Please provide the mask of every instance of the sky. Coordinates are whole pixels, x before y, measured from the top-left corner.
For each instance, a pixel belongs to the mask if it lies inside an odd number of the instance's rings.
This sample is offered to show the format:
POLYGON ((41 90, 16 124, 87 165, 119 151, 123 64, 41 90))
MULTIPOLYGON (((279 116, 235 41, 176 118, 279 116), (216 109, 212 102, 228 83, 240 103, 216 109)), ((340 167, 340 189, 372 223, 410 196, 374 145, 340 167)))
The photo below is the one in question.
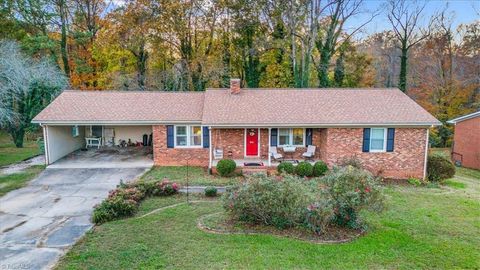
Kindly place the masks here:
MULTIPOLYGON (((452 23, 453 29, 462 24, 470 23, 476 20, 480 20, 480 0, 426 0, 426 5, 423 14, 423 23, 427 24, 430 17, 437 12, 443 10, 448 5, 448 11, 452 13, 453 18, 452 23)), ((352 17, 348 23, 346 23, 347 31, 348 33, 348 28, 353 29, 369 20, 371 12, 380 9, 380 14, 364 27, 363 33, 358 33, 356 36, 360 38, 378 32, 391 29, 391 25, 386 16, 385 10, 381 10, 381 6, 385 4, 387 0, 364 0, 363 7, 365 13, 352 17)), ((111 0, 112 6, 107 10, 109 10, 124 4, 125 0, 111 0)))
MULTIPOLYGON (((453 17, 452 22, 453 29, 462 24, 470 23, 480 19, 480 0, 475 1, 471 0, 429 0, 426 4, 423 14, 424 14, 422 22, 424 24, 428 23, 429 18, 435 13, 444 9, 448 5, 447 11, 452 12, 453 17)), ((364 33, 360 33, 359 36, 368 35, 373 33, 391 29, 391 25, 386 16, 386 13, 383 9, 382 12, 369 23, 364 29, 364 33)), ((367 11, 366 13, 355 17, 351 19, 347 26, 351 28, 357 25, 361 25, 370 18, 370 14, 367 11)), ((378 9, 387 1, 381 0, 365 0, 364 5, 365 10, 373 11, 378 9)))

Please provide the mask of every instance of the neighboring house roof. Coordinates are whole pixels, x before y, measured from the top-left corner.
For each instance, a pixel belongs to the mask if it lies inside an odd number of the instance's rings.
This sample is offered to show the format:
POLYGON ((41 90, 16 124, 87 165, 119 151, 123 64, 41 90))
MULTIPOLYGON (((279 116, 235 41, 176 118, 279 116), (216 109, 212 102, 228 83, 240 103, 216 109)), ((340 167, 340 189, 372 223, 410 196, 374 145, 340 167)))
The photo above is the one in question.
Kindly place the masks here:
POLYGON ((441 123, 401 91, 397 89, 241 89, 240 94, 231 94, 229 89, 210 89, 204 92, 159 92, 99 91, 65 91, 33 119, 33 123, 58 124, 89 124, 93 123, 144 124, 167 123, 198 123, 211 126, 263 126, 267 127, 292 126, 316 126, 320 127, 337 126, 421 126, 441 125, 441 123))
POLYGON ((241 94, 231 95, 228 90, 206 90, 202 122, 204 125, 225 126, 293 126, 297 125, 308 126, 364 126, 387 125, 423 126, 440 125, 439 121, 410 98, 398 89, 266 89, 262 90, 250 89, 242 89, 241 94))
POLYGON ((480 111, 479 111, 466 115, 460 117, 447 121, 447 123, 454 124, 470 119, 477 117, 480 117, 480 111))
POLYGON ((184 92, 120 91, 76 91, 68 90, 61 93, 56 99, 34 118, 32 122, 37 123, 124 123, 140 124, 142 123, 185 122, 200 122, 202 118, 204 96, 204 92, 184 92))

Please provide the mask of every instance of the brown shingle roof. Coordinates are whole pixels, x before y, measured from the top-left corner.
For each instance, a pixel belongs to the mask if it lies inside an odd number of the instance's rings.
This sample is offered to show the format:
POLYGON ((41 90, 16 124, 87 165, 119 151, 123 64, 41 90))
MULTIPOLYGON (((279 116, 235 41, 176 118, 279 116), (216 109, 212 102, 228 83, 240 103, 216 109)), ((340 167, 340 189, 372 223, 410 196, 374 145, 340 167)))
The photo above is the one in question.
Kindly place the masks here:
POLYGON ((268 90, 252 89, 243 89, 239 95, 231 95, 227 89, 222 90, 206 90, 202 124, 207 125, 241 125, 245 126, 252 125, 278 126, 311 125, 325 126, 360 125, 436 125, 441 123, 401 91, 397 89, 272 89, 268 90))
POLYGON ((40 123, 149 123, 202 122, 203 125, 222 126, 302 126, 403 125, 407 126, 414 125, 425 126, 441 124, 440 122, 398 89, 242 89, 240 94, 231 95, 229 89, 217 89, 204 92, 150 92, 94 91, 65 91, 40 113, 34 118, 33 122, 40 123))
POLYGON ((126 91, 63 91, 55 100, 33 119, 34 122, 146 122, 200 122, 202 117, 203 104, 204 98, 204 92, 148 92, 126 91))

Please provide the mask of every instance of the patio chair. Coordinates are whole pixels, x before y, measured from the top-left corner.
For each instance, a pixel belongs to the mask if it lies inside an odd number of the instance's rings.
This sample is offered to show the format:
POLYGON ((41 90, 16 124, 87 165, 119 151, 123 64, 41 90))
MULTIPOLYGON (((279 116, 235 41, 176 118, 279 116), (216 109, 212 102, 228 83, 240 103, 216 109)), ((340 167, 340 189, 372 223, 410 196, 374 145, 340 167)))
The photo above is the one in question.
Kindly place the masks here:
POLYGON ((278 147, 270 147, 270 153, 274 160, 282 160, 284 159, 283 155, 278 153, 277 148, 278 147))
POLYGON ((308 145, 307 150, 306 152, 302 154, 302 157, 306 158, 304 159, 307 160, 313 160, 314 156, 315 156, 316 146, 312 145, 308 145))

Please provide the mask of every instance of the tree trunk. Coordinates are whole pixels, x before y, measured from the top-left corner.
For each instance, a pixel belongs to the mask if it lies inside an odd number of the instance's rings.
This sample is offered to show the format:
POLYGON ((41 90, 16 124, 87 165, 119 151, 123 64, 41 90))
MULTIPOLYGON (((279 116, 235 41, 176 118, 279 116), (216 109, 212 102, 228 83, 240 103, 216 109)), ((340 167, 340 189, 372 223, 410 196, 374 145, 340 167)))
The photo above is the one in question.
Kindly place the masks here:
POLYGON ((408 50, 406 46, 403 46, 401 52, 401 63, 400 67, 399 86, 398 84, 399 89, 403 92, 406 92, 407 88, 407 66, 408 54, 408 50))
POLYGON ((70 69, 68 60, 67 41, 67 28, 66 23, 67 25, 66 16, 66 8, 65 6, 66 4, 64 0, 61 0, 59 3, 60 14, 61 24, 61 50, 62 58, 64 69, 64 71, 67 77, 70 77, 70 69))
POLYGON ((344 78, 345 76, 344 56, 344 54, 342 51, 336 61, 335 71, 334 72, 334 80, 335 86, 340 87, 342 87, 344 78))
POLYGON ((141 90, 145 90, 146 64, 147 66, 148 53, 143 46, 142 46, 139 51, 137 62, 137 69, 138 75, 137 79, 138 85, 141 90))
POLYGON ((318 72, 319 86, 320 88, 324 88, 329 87, 329 85, 328 70, 331 57, 330 50, 329 48, 324 48, 321 52, 321 54, 318 72))
POLYGON ((14 130, 13 129, 10 133, 14 142, 15 146, 18 148, 23 148, 23 144, 24 140, 25 131, 23 127, 19 127, 18 129, 14 130))

